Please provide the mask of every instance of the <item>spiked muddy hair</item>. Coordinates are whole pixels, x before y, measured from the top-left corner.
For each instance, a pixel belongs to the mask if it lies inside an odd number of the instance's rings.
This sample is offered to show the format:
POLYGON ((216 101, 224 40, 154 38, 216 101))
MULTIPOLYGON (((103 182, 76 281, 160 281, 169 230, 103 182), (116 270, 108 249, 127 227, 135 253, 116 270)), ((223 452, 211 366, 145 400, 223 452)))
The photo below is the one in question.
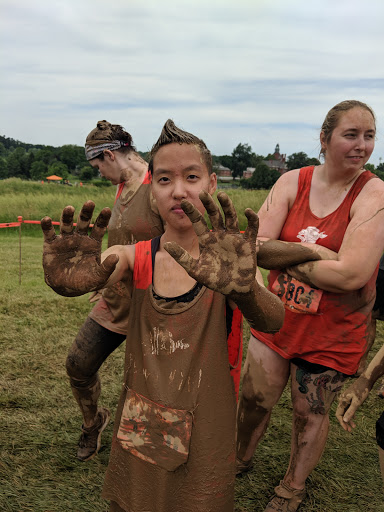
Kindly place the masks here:
POLYGON ((153 146, 150 153, 149 169, 152 175, 153 173, 153 165, 154 157, 161 147, 173 143, 194 145, 201 155, 202 159, 208 170, 209 175, 212 173, 212 158, 211 154, 203 140, 200 139, 194 135, 179 128, 174 124, 173 120, 168 119, 164 125, 158 140, 153 146))
MULTIPOLYGON (((328 143, 330 142, 332 134, 339 122, 344 113, 354 108, 359 108, 363 109, 367 111, 372 115, 375 127, 376 129, 376 119, 375 114, 372 108, 367 104, 357 100, 346 100, 339 103, 329 110, 321 127, 321 131, 324 135, 325 142, 328 143)), ((325 156, 326 150, 322 148, 319 156, 325 156)))

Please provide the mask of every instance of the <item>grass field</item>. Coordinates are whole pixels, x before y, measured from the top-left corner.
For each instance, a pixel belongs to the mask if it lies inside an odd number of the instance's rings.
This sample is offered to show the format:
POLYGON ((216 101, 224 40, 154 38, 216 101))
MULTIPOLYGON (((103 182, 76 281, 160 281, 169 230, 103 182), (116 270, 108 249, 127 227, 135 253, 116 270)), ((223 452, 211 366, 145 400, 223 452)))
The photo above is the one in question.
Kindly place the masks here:
MULTIPOLYGON (((1 229, 0 243, 2 262, 0 291, 0 512, 104 512, 109 505, 100 498, 101 488, 109 457, 112 427, 108 427, 103 438, 103 448, 98 457, 87 463, 79 463, 75 457, 81 419, 68 385, 64 366, 67 350, 90 309, 87 297, 64 298, 57 295, 45 285, 41 266, 42 238, 38 230, 25 232, 23 225, 22 246, 22 276, 19 284, 19 256, 18 233, 15 228, 1 229)), ((322 460, 308 480, 308 497, 300 510, 304 512, 384 512, 383 495, 378 463, 375 435, 375 422, 384 407, 384 402, 375 396, 374 390, 358 414, 356 431, 351 435, 346 433, 338 426, 332 411, 330 437, 322 460)), ((257 452, 254 469, 236 481, 236 512, 257 512, 263 510, 274 487, 283 475, 289 459, 291 409, 289 393, 285 392, 273 414, 270 427, 257 452)), ((114 412, 120 391, 123 369, 124 348, 120 347, 104 364, 101 371, 103 388, 101 403, 114 412)), ((42 200, 37 210, 30 197, 31 215, 54 215, 42 200)), ((73 195, 51 201, 60 209, 63 205, 75 203, 73 195)), ((240 195, 233 201, 245 208, 249 199, 241 197, 241 191, 235 191, 240 195)), ((384 330, 380 325, 375 349, 384 342, 384 330)), ((111 189, 101 191, 110 197, 111 189)), ((77 198, 80 206, 84 199, 81 195, 77 198)))
MULTIPOLYGON (((95 202, 95 217, 103 207, 113 208, 115 187, 101 188, 91 185, 85 185, 81 187, 70 187, 63 185, 34 182, 24 182, 19 179, 12 178, 7 180, 0 180, 0 223, 15 222, 18 216, 22 216, 24 220, 38 220, 47 215, 55 221, 59 221, 62 209, 69 204, 75 207, 77 214, 85 201, 90 199, 95 202)), ((238 212, 240 229, 244 229, 246 225, 244 210, 248 207, 258 211, 268 192, 264 190, 254 190, 230 189, 226 188, 225 191, 232 199, 238 212)), ((40 236, 40 226, 24 224, 23 232, 40 236)), ((1 237, 5 230, 0 230, 1 237)))

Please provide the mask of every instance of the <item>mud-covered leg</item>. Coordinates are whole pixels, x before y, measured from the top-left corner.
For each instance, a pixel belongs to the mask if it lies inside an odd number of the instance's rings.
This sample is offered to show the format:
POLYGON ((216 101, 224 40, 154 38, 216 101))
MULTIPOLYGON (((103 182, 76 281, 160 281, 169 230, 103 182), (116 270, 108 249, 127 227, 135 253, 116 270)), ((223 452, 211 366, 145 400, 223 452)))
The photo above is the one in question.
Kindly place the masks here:
POLYGON ((75 339, 67 357, 66 366, 73 394, 78 404, 83 417, 82 435, 79 442, 78 459, 87 460, 96 454, 100 447, 100 437, 109 420, 109 410, 97 407, 101 389, 98 371, 101 365, 107 358, 124 340, 125 336, 106 329, 88 317, 75 339))
POLYGON ((313 373, 315 369, 309 370, 291 362, 292 397, 293 405, 293 420, 291 444, 291 455, 289 465, 284 478, 275 489, 275 494, 263 512, 287 511, 292 512, 296 511, 306 496, 305 481, 321 457, 326 443, 329 425, 329 409, 345 379, 344 375, 336 371, 324 368, 321 372, 313 373))
POLYGON ((292 363, 291 368, 293 413, 293 421, 290 464, 283 480, 290 486, 297 489, 303 489, 307 478, 320 459, 326 443, 329 427, 329 412, 331 405, 341 388, 346 378, 344 374, 324 367, 314 369, 296 365, 292 363))
POLYGON ((272 409, 279 399, 289 377, 289 362, 251 335, 244 368, 244 375, 241 394, 238 407, 237 422, 237 445, 238 473, 242 473, 241 469, 248 470, 255 450, 268 425, 272 409))

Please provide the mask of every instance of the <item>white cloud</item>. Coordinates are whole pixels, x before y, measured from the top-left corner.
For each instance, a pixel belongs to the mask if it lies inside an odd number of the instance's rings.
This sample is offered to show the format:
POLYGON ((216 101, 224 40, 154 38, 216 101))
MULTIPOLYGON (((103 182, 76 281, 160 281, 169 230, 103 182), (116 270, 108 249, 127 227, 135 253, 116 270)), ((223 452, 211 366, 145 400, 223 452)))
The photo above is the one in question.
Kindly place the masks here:
POLYGON ((164 121, 171 116, 186 129, 202 135, 215 154, 230 153, 238 142, 249 142, 256 153, 268 154, 279 141, 282 153, 304 151, 314 156, 318 153, 317 137, 324 115, 336 102, 349 98, 356 98, 369 103, 378 114, 378 140, 373 160, 376 164, 384 151, 381 122, 384 101, 383 97, 384 71, 382 67, 384 40, 381 26, 384 10, 382 0, 374 0, 365 6, 359 0, 310 2, 302 0, 209 0, 180 0, 176 1, 122 0, 63 0, 53 3, 46 0, 3 0, 0 19, 1 47, 0 94, 1 134, 24 141, 58 146, 67 143, 83 144, 85 136, 100 118, 120 123, 130 130, 139 149, 148 149, 156 138, 164 121))

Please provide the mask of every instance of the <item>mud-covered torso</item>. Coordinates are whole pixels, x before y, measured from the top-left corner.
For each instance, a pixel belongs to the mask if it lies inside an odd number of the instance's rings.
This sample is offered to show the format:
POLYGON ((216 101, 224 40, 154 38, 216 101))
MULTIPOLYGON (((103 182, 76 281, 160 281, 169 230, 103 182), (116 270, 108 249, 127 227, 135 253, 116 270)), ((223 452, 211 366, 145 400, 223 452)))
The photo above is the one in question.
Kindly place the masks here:
MULTIPOLYGON (((152 281, 148 276, 148 268, 143 267, 142 275, 135 273, 126 353, 124 387, 118 408, 115 435, 120 423, 129 390, 154 402, 156 406, 186 411, 193 416, 192 429, 187 462, 173 471, 168 471, 159 466, 142 460, 123 448, 118 440, 114 440, 103 496, 118 502, 121 507, 130 512, 148 511, 155 512, 190 512, 198 510, 217 512, 233 512, 235 444, 235 412, 236 404, 234 388, 229 369, 227 345, 224 296, 204 287, 198 288, 187 303, 178 303, 165 301, 153 292, 152 281), (127 472, 125 481, 120 480, 122 468, 127 472)), ((136 246, 135 267, 137 258, 149 258, 150 242, 136 246)))
MULTIPOLYGON (((162 234, 164 230, 162 220, 158 212, 156 204, 151 192, 150 177, 147 173, 142 184, 129 186, 125 185, 116 200, 108 227, 108 246, 119 245, 128 245, 153 238, 162 234)), ((126 334, 128 326, 128 319, 131 296, 132 281, 130 277, 103 291, 102 296, 90 313, 90 317, 105 328, 121 334, 126 334)))
POLYGON ((158 213, 156 203, 152 196, 150 183, 147 175, 143 182, 139 187, 131 186, 125 186, 115 203, 108 227, 108 246, 133 244, 141 241, 148 240, 162 234, 164 230, 162 221, 158 213))

